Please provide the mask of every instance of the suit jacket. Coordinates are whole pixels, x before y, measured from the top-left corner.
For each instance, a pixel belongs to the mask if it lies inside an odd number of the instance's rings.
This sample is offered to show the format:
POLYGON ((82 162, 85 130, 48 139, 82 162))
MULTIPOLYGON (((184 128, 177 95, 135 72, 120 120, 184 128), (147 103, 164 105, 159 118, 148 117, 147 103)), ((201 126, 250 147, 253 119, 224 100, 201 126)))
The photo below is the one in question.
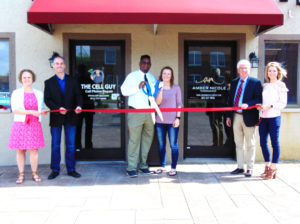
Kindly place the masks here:
MULTIPOLYGON (((65 74, 65 94, 63 94, 61 88, 57 79, 56 74, 49 79, 45 81, 44 98, 45 104, 52 110, 57 110, 61 107, 68 109, 74 109, 78 106, 82 107, 82 98, 79 85, 75 78, 74 78, 69 75, 65 74)), ((58 112, 50 113, 50 126, 61 127, 65 121, 72 125, 76 125, 77 121, 77 114, 73 111, 68 111, 65 116, 58 112)))
MULTIPOLYGON (((260 80, 259 79, 248 76, 247 82, 245 87, 244 94, 242 101, 244 104, 248 104, 248 106, 252 106, 258 104, 262 104, 262 85, 260 80)), ((249 127, 255 126, 259 121, 259 111, 255 108, 253 109, 247 110, 243 110, 242 115, 243 113, 243 119, 246 126, 249 127)), ((240 78, 235 78, 237 79, 232 80, 231 87, 228 100, 228 105, 229 107, 233 107, 236 89, 238 88, 238 83, 240 78)), ((227 118, 230 117, 232 122, 233 120, 233 111, 228 111, 226 115, 227 118)))

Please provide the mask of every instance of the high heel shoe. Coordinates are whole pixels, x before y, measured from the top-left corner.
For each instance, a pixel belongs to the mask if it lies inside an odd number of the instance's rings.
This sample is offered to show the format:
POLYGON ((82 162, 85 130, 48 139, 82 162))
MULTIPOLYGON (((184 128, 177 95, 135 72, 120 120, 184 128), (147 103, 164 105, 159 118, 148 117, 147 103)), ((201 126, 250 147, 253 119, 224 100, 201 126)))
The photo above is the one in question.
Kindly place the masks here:
POLYGON ((265 170, 264 171, 261 175, 262 178, 264 178, 267 174, 270 168, 270 166, 265 166, 265 170))
POLYGON ((264 178, 265 180, 276 179, 277 175, 277 168, 274 168, 274 169, 270 167, 267 174, 264 178))

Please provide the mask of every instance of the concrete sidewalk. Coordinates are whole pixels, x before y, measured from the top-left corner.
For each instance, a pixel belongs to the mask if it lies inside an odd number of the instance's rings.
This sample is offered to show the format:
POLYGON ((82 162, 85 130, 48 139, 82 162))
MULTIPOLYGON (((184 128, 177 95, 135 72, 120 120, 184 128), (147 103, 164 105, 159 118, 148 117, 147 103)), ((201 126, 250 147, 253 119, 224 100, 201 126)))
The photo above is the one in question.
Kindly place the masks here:
POLYGON ((254 177, 246 178, 242 175, 233 176, 228 173, 237 167, 233 160, 196 160, 188 159, 178 165, 178 176, 169 178, 166 173, 158 175, 145 175, 141 174, 136 178, 130 178, 125 174, 126 162, 110 162, 78 163, 77 170, 83 176, 77 180, 66 175, 66 171, 63 167, 60 175, 54 180, 46 180, 50 171, 48 165, 41 165, 39 170, 44 182, 37 184, 31 180, 30 167, 26 166, 26 181, 20 185, 16 185, 17 170, 16 166, 0 167, 0 224, 91 224, 96 223, 111 224, 190 224, 194 223, 213 224, 251 224, 269 223, 268 224, 300 224, 300 162, 287 163, 281 162, 278 167, 278 179, 265 181, 258 177, 264 168, 264 164, 255 164, 254 177))

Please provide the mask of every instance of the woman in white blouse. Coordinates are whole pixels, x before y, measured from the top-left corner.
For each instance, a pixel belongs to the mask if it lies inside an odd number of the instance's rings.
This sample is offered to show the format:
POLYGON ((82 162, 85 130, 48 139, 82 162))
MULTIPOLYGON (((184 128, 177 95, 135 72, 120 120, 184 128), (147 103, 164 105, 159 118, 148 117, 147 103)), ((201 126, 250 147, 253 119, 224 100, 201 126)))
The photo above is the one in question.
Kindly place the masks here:
POLYGON ((260 112, 261 122, 259 126, 260 142, 261 147, 265 162, 265 170, 261 177, 267 180, 271 179, 275 179, 277 175, 277 170, 276 166, 279 161, 280 152, 279 137, 279 133, 281 121, 281 111, 287 104, 287 94, 288 90, 286 87, 285 83, 281 81, 283 77, 286 77, 287 72, 281 66, 278 62, 271 62, 267 64, 265 71, 265 80, 268 81, 264 84, 263 91, 263 102, 260 108, 260 112), (270 150, 268 146, 268 136, 270 135, 273 150, 272 161, 271 158, 270 150))

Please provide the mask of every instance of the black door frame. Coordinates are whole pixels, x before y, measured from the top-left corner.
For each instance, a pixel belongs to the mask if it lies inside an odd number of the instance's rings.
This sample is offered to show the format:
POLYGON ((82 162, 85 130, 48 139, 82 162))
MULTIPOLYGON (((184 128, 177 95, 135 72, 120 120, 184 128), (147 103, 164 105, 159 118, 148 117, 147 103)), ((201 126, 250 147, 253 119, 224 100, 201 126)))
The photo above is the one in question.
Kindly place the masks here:
MULTIPOLYGON (((188 102, 187 98, 188 94, 187 66, 188 58, 188 46, 198 46, 202 43, 202 46, 231 46, 232 64, 233 69, 232 74, 236 74, 237 52, 238 41, 234 40, 185 40, 184 43, 184 106, 186 107, 188 106, 188 102)), ((188 113, 184 113, 184 118, 185 122, 184 129, 184 158, 188 157, 219 158, 235 158, 235 144, 230 145, 231 153, 226 152, 222 151, 220 147, 206 146, 187 146, 188 134, 188 113)))
MULTIPOLYGON (((79 152, 77 150, 75 153, 76 160, 88 160, 92 161, 97 160, 119 160, 126 161, 125 154, 126 156, 125 147, 125 114, 121 113, 120 116, 120 138, 121 142, 120 144, 120 148, 96 148, 89 150, 83 150, 79 152)), ((75 66, 75 48, 76 44, 97 45, 110 46, 114 46, 119 45, 121 54, 121 72, 119 77, 120 83, 123 83, 125 76, 125 48, 126 44, 125 40, 91 40, 73 39, 69 39, 69 56, 70 60, 69 67, 70 74, 74 74, 75 69, 74 64, 75 66)), ((121 102, 125 102, 122 98, 121 102)), ((121 107, 125 107, 122 104, 121 107)))

